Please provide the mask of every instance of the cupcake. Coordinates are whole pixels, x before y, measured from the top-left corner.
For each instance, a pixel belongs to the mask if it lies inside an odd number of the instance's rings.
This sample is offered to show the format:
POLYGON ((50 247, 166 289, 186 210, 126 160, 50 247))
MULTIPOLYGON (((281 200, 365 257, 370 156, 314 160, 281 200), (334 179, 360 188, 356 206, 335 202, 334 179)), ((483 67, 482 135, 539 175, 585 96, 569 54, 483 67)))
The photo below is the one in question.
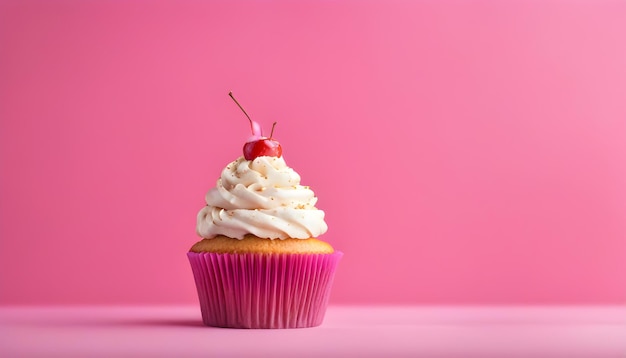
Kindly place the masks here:
POLYGON ((280 144, 272 137, 262 137, 259 126, 249 118, 253 135, 244 146, 244 154, 226 166, 216 184, 206 195, 206 205, 198 213, 196 231, 202 239, 193 245, 188 253, 197 288, 203 321, 206 326, 238 328, 298 328, 319 326, 323 321, 335 272, 342 253, 334 250, 330 244, 319 239, 327 230, 323 211, 316 208, 317 198, 310 188, 300 184, 300 176, 285 163, 280 144))

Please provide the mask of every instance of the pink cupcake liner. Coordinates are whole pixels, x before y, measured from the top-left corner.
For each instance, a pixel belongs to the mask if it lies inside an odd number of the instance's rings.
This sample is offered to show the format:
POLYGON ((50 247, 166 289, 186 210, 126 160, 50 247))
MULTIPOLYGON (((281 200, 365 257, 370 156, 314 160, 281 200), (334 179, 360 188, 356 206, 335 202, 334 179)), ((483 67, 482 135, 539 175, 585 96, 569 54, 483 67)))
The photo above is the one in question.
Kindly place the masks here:
POLYGON ((325 314, 336 269, 343 253, 337 252, 330 254, 224 254, 187 252, 189 258, 197 287, 203 321, 206 326, 237 328, 299 328, 319 326, 322 322, 325 314))

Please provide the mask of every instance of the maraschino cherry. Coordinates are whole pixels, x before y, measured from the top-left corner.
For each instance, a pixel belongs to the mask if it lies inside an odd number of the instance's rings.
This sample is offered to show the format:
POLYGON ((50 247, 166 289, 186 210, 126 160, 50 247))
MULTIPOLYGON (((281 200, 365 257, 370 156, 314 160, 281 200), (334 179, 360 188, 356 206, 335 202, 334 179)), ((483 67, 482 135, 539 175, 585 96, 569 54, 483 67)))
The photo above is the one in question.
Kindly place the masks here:
POLYGON ((243 112, 250 122, 252 135, 243 147, 244 158, 247 160, 253 160, 260 156, 281 157, 282 155, 282 148, 278 141, 272 138, 276 122, 273 123, 272 130, 269 138, 262 136, 262 130, 258 123, 252 120, 243 108, 233 96, 232 92, 229 92, 229 95, 243 112))

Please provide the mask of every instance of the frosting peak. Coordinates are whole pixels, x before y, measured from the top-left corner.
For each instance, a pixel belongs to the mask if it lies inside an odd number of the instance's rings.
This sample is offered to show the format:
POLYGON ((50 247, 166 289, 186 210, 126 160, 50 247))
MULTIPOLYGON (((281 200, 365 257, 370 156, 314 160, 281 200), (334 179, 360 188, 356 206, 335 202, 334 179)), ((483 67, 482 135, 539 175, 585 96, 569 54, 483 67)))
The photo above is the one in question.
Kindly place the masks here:
POLYGON ((326 232, 327 226, 324 220, 324 212, 315 207, 317 199, 309 187, 300 185, 300 176, 292 169, 287 166, 283 157, 260 156, 251 161, 241 157, 226 166, 216 184, 206 195, 206 205, 198 214, 196 231, 202 238, 212 238, 219 235, 240 239, 246 234, 252 234, 259 237, 273 239, 299 238, 304 239, 318 236, 326 232))

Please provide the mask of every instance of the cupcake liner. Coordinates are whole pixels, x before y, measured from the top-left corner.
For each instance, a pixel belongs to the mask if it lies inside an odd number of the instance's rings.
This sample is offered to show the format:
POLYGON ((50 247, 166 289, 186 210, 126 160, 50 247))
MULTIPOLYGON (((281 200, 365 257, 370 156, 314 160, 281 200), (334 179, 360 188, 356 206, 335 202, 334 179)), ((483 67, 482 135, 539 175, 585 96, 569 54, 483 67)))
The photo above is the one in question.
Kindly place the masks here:
POLYGON ((343 253, 337 252, 330 254, 224 254, 187 252, 190 261, 198 292, 203 321, 206 326, 238 328, 300 328, 317 326, 322 323, 328 302, 335 271, 343 253))

